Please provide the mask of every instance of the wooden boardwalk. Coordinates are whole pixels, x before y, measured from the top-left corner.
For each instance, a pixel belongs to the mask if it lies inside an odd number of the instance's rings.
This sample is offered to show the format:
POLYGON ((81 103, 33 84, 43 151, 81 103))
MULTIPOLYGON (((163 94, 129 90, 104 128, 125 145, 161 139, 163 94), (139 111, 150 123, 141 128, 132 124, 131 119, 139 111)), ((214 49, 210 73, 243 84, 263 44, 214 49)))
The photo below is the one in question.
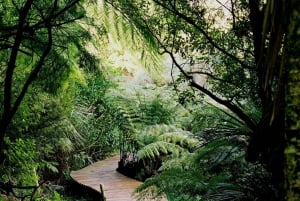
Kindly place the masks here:
MULTIPOLYGON (((77 183, 81 184, 94 189, 100 192, 100 184, 102 185, 104 194, 106 201, 134 201, 136 200, 134 196, 134 190, 143 183, 120 174, 116 170, 119 160, 119 156, 115 156, 105 160, 94 163, 84 168, 77 171, 72 171, 70 175, 77 183)), ((160 200, 162 201, 167 199, 162 198, 155 200, 160 200)))

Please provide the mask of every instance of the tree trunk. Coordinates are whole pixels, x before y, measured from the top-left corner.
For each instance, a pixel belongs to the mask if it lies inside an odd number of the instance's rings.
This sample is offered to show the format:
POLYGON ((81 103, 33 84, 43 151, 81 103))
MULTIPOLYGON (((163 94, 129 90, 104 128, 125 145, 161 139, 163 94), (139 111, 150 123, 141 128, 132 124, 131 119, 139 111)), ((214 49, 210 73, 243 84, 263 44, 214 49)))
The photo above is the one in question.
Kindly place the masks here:
POLYGON ((18 23, 16 36, 15 37, 14 44, 13 44, 7 68, 5 75, 4 88, 4 95, 3 114, 1 115, 0 124, 0 151, 2 148, 2 146, 4 138, 5 133, 8 126, 14 115, 14 113, 12 110, 12 87, 13 77, 14 71, 16 67, 16 62, 19 50, 23 37, 24 25, 26 22, 26 18, 29 11, 33 3, 33 0, 27 0, 24 5, 24 6, 21 10, 18 23))
MULTIPOLYGON (((14 69, 16 68, 17 58, 19 50, 23 37, 23 27, 26 22, 25 20, 28 13, 32 4, 33 4, 33 0, 28 0, 25 4, 19 17, 19 21, 17 35, 16 35, 14 44, 11 51, 11 55, 9 60, 5 78, 4 91, 4 108, 3 113, 0 120, 0 150, 1 152, 6 130, 17 111, 29 87, 36 77, 43 66, 46 59, 51 50, 53 41, 52 36, 52 26, 50 20, 44 20, 45 28, 47 28, 47 35, 48 39, 42 54, 32 70, 24 83, 20 92, 17 96, 15 101, 12 103, 12 90, 14 69)), ((54 11, 53 9, 50 15, 53 15, 54 11)))
MULTIPOLYGON (((283 152, 284 148, 284 116, 285 112, 284 83, 284 65, 281 65, 282 57, 282 47, 286 30, 287 21, 286 8, 286 2, 282 0, 274 1, 269 0, 264 6, 263 13, 263 21, 261 24, 252 22, 252 26, 254 38, 255 54, 255 59, 257 67, 258 83, 258 93, 260 97, 262 105, 262 117, 253 134, 247 150, 247 159, 252 162, 259 161, 264 164, 266 164, 267 169, 272 173, 273 182, 276 186, 279 192, 279 200, 281 200, 283 192, 284 175, 283 171, 284 165, 284 156, 283 152), (260 29, 255 26, 262 26, 260 29)), ((255 4, 253 1, 250 5, 252 15, 259 12, 257 0, 255 4)), ((251 21, 255 20, 254 16, 250 17, 251 21)))
POLYGON ((300 196, 300 138, 300 59, 299 55, 300 49, 300 2, 297 0, 292 0, 290 9, 291 19, 289 27, 287 40, 288 44, 287 45, 285 63, 287 70, 286 100, 286 127, 285 132, 286 136, 285 157, 285 185, 286 195, 285 199, 288 201, 294 201, 299 200, 300 196))

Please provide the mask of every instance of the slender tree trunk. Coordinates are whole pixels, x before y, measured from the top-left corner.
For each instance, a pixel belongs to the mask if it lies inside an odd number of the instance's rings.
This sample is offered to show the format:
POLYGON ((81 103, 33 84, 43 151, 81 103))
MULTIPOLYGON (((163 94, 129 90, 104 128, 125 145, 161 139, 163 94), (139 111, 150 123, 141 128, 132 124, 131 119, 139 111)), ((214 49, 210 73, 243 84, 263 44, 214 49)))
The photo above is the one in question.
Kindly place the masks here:
POLYGON ((287 38, 288 44, 287 44, 285 64, 287 69, 286 101, 286 132, 285 163, 285 177, 286 201, 295 201, 300 199, 300 58, 299 54, 300 50, 300 3, 298 0, 292 0, 290 9, 291 19, 287 38))
POLYGON ((257 67, 258 80, 258 93, 261 99, 262 107, 262 116, 260 122, 259 122, 248 147, 247 159, 252 162, 259 161, 264 164, 266 164, 267 169, 272 173, 273 182, 278 191, 277 198, 279 200, 283 200, 284 190, 284 170, 284 127, 285 105, 285 89, 284 70, 285 66, 281 64, 282 60, 282 51, 283 43, 287 29, 287 24, 288 14, 286 10, 288 2, 281 0, 274 1, 272 0, 268 0, 262 9, 263 15, 261 23, 252 22, 255 18, 254 14, 259 12, 258 7, 260 7, 257 1, 250 2, 250 9, 252 9, 250 17, 252 24, 254 39, 255 55, 255 59, 257 67), (256 26, 261 26, 261 28, 257 28, 256 26), (261 32, 256 32, 258 30, 261 32))
POLYGON ((0 120, 0 151, 2 148, 2 146, 6 130, 14 115, 14 113, 12 110, 11 95, 12 97, 12 84, 14 71, 16 66, 16 62, 20 46, 23 38, 24 24, 25 24, 27 15, 33 3, 33 0, 27 0, 24 4, 24 6, 21 11, 19 17, 17 32, 15 38, 8 63, 7 70, 5 75, 4 88, 4 98, 3 113, 0 120))
MULTIPOLYGON (((19 17, 18 31, 15 40, 13 48, 12 46, 11 55, 8 64, 5 80, 4 89, 4 110, 0 120, 0 150, 2 150, 3 140, 4 142, 5 133, 13 117, 16 113, 28 89, 31 84, 36 78, 39 72, 43 66, 46 59, 51 50, 53 41, 52 38, 52 26, 50 20, 45 20, 44 23, 47 30, 47 35, 48 39, 45 44, 45 48, 43 52, 35 66, 30 73, 25 82, 20 92, 13 103, 11 99, 12 93, 13 75, 16 64, 18 52, 22 41, 23 35, 23 27, 25 23, 27 15, 34 0, 28 0, 25 4, 23 9, 19 17)), ((56 0, 53 8, 57 7, 56 6, 57 1, 56 0)), ((51 15, 53 15, 54 9, 51 11, 51 15)))

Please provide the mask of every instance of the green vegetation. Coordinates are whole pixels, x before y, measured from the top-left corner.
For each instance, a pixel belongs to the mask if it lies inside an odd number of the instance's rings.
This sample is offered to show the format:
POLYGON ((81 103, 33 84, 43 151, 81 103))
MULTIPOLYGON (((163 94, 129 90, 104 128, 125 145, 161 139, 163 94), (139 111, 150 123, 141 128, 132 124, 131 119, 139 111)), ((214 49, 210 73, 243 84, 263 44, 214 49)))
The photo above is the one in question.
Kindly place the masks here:
POLYGON ((145 182, 137 190, 141 201, 164 194, 170 201, 238 200, 297 200, 299 196, 299 50, 299 3, 295 1, 193 1, 139 0, 135 1, 115 0, 92 1, 86 0, 54 0, 48 1, 34 0, 1 0, 0 6, 0 200, 84 200, 89 198, 71 198, 61 192, 71 184, 69 172, 120 152, 119 171, 145 182))

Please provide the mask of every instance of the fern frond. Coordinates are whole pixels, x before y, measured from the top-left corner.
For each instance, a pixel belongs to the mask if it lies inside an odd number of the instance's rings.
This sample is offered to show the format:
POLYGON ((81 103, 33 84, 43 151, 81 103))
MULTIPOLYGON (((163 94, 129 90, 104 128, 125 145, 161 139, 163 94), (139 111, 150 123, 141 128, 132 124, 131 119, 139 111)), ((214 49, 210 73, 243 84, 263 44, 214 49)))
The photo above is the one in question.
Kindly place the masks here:
POLYGON ((104 25, 106 28, 108 33, 112 39, 112 42, 117 43, 125 50, 133 52, 137 53, 137 52, 141 53, 139 58, 142 62, 144 66, 149 72, 153 72, 153 69, 160 73, 161 69, 161 61, 160 56, 158 53, 158 48, 157 43, 153 36, 143 29, 142 30, 138 22, 139 21, 134 22, 125 15, 127 14, 122 13, 117 9, 112 6, 112 5, 105 1, 99 9, 99 13, 103 13, 104 25))
POLYGON ((136 138, 140 146, 141 147, 142 147, 154 142, 159 141, 159 136, 165 133, 165 132, 169 132, 179 130, 177 131, 181 130, 177 128, 173 125, 161 124, 158 124, 154 125, 150 125, 145 127, 144 125, 143 130, 137 133, 136 138))
POLYGON ((81 133, 77 131, 77 130, 74 125, 70 122, 70 120, 64 117, 62 119, 58 119, 48 123, 50 124, 50 125, 41 129, 39 132, 43 135, 46 136, 53 136, 52 132, 53 132, 54 129, 56 132, 55 134, 57 138, 58 135, 60 139, 63 139, 61 144, 56 142, 57 141, 53 139, 53 143, 60 148, 64 150, 65 148, 66 152, 68 152, 76 146, 79 146, 84 144, 85 140, 81 133), (65 145, 63 144, 66 143, 65 145))
POLYGON ((113 107, 117 107, 117 112, 119 116, 123 118, 122 128, 129 129, 127 130, 134 131, 135 127, 134 123, 139 123, 140 121, 140 117, 137 111, 138 107, 138 103, 134 98, 133 96, 125 95, 125 93, 122 93, 116 90, 114 90, 107 94, 107 99, 113 107))
POLYGON ((164 133, 169 132, 182 131, 181 129, 173 125, 163 124, 156 124, 154 125, 150 125, 146 126, 140 134, 140 135, 145 136, 150 135, 154 135, 158 136, 164 133))
POLYGON ((194 159, 195 155, 196 154, 192 153, 185 152, 180 155, 180 157, 172 158, 168 160, 165 160, 162 164, 162 165, 159 169, 159 171, 165 171, 176 168, 174 169, 188 170, 194 167, 196 165, 192 162, 196 159, 194 159))
POLYGON ((166 141, 167 142, 176 144, 191 151, 195 149, 196 147, 200 145, 200 143, 197 139, 193 138, 191 138, 192 135, 193 134, 187 131, 176 131, 174 132, 167 132, 159 136, 158 139, 162 141, 166 141))
POLYGON ((224 147, 222 152, 219 152, 216 156, 212 161, 212 163, 216 166, 223 162, 224 161, 228 158, 233 154, 239 151, 240 151, 238 147, 234 146, 233 147, 227 146, 228 147, 224 147))
POLYGON ((215 140, 206 144, 205 145, 200 147, 196 152, 196 161, 201 162, 199 161, 206 160, 208 158, 209 158, 214 154, 219 152, 221 148, 225 148, 223 147, 228 146, 231 144, 227 141, 222 139, 223 140, 215 140))
POLYGON ((135 190, 138 192, 144 192, 148 189, 153 187, 157 187, 155 192, 148 192, 154 195, 158 195, 164 192, 168 195, 168 197, 176 196, 181 195, 177 192, 186 192, 188 196, 190 194, 201 194, 199 193, 207 191, 207 183, 203 182, 205 181, 204 177, 201 172, 192 170, 190 171, 186 171, 181 169, 173 168, 168 171, 165 171, 158 175, 154 177, 148 179, 140 186, 135 190))
POLYGON ((180 152, 181 153, 186 151, 181 147, 177 145, 174 144, 161 141, 157 141, 147 145, 141 149, 137 152, 137 155, 139 159, 143 159, 148 158, 146 159, 154 160, 159 157, 165 156, 166 155, 170 155, 179 156, 180 152))
POLYGON ((46 168, 52 172, 54 173, 58 173, 59 171, 57 168, 58 164, 59 165, 57 162, 47 161, 42 159, 41 162, 42 165, 41 166, 46 168))
POLYGON ((161 191, 154 185, 152 186, 151 186, 146 189, 139 191, 139 193, 135 195, 135 198, 139 201, 147 201, 151 200, 152 201, 156 201, 165 200, 164 198, 168 197, 166 195, 166 194, 161 191))

